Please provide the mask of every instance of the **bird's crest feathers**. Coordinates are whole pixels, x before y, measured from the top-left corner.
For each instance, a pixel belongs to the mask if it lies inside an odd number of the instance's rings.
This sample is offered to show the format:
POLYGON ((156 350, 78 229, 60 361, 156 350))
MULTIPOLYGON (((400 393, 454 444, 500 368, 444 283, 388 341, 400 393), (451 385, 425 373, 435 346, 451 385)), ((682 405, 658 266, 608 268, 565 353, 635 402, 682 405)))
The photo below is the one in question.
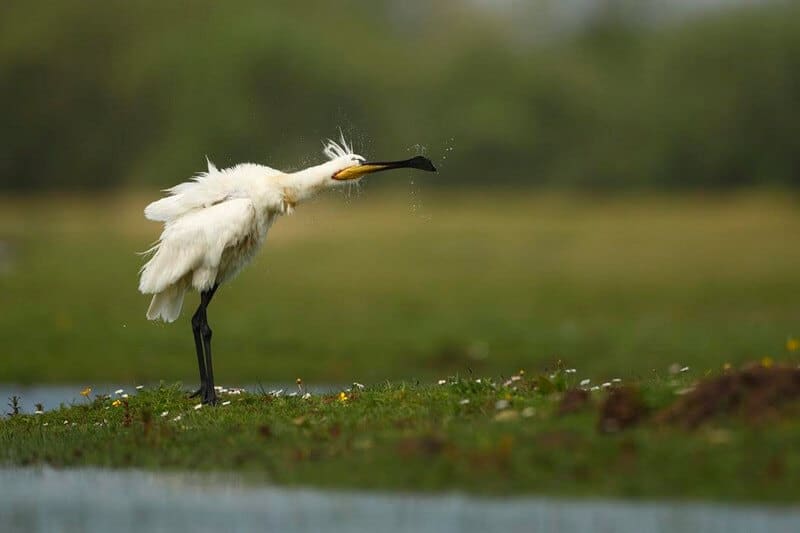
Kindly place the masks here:
POLYGON ((340 135, 339 142, 329 139, 323 143, 323 152, 331 161, 340 157, 351 155, 353 154, 352 141, 349 145, 344 137, 344 136, 340 129, 340 135))

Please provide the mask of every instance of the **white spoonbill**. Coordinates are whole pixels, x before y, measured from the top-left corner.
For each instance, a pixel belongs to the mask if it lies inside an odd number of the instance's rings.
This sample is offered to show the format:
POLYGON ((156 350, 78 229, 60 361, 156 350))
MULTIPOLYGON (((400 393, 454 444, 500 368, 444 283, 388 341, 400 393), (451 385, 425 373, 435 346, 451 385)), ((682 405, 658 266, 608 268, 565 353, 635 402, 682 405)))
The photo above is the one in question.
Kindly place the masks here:
POLYGON ((213 404, 217 402, 212 368, 211 345, 212 332, 207 322, 207 308, 219 286, 234 277, 253 257, 264 241, 269 228, 279 215, 290 214, 297 204, 324 190, 358 179, 367 174, 390 169, 413 168, 428 171, 436 171, 430 160, 421 156, 399 161, 383 162, 368 162, 361 156, 354 153, 342 137, 339 143, 329 140, 323 145, 327 162, 294 173, 285 173, 263 165, 244 163, 220 171, 209 161, 207 172, 200 173, 192 180, 167 189, 168 196, 148 205, 144 212, 147 219, 164 222, 164 229, 157 243, 148 252, 153 255, 142 268, 139 285, 140 292, 153 295, 147 314, 148 319, 172 322, 179 316, 186 291, 192 288, 200 293, 200 304, 191 321, 200 375, 200 388, 191 396, 199 396, 203 403, 213 404))

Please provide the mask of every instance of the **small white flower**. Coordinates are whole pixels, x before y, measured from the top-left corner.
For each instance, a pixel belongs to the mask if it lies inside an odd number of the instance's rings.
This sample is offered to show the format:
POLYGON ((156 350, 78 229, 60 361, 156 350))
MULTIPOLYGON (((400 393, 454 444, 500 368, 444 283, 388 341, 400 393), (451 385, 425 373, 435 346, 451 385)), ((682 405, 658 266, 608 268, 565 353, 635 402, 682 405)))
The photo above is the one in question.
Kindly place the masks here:
POLYGON ((536 411, 535 408, 531 407, 525 407, 521 412, 522 416, 527 418, 535 415, 536 411))
POLYGON ((124 389, 116 389, 118 390, 114 391, 114 394, 119 395, 123 393, 124 391, 124 389))
POLYGON ((222 390, 224 388, 221 386, 216 386, 214 387, 217 392, 218 390, 218 392, 222 390))
POLYGON ((138 385, 134 388, 138 391, 140 391, 144 389, 144 386, 142 385, 138 385))
POLYGON ((64 420, 63 423, 65 425, 69 424, 68 420, 64 420))
POLYGON ((576 369, 574 368, 568 368, 570 369, 565 369, 565 373, 570 374, 576 373, 576 369))
POLYGON ((611 387, 612 384, 609 382, 605 382, 601 385, 603 389, 604 388, 608 388, 611 387))
POLYGON ((124 399, 126 399, 130 396, 126 393, 124 394, 123 394, 120 396, 124 399))
POLYGON ((458 402, 462 405, 465 405, 470 403, 470 400, 468 399, 463 399, 458 402))
POLYGON ((510 378, 510 381, 515 382, 521 380, 521 376, 517 375, 515 375, 510 378))
POLYGON ((680 371, 681 373, 689 371, 689 367, 687 366, 685 366, 680 369, 680 371))
POLYGON ((483 381, 479 378, 477 379, 475 379, 475 383, 481 384, 480 383, 483 381))
POLYGON ((167 411, 165 411, 160 414, 161 417, 165 417, 170 413, 167 411))
POLYGON ((229 392, 232 395, 239 395, 241 394, 241 390, 239 389, 230 389, 229 392))
POLYGON ((180 421, 182 417, 181 415, 178 415, 171 420, 173 421, 180 421))
POLYGON ((312 395, 311 394, 310 392, 306 392, 302 397, 302 399, 310 399, 312 395))
POLYGON ((41 425, 44 427, 50 425, 48 424, 50 423, 46 422, 41 425))
POLYGON ((592 391, 596 391, 600 389, 600 387, 598 386, 592 386, 590 390, 592 391))
POLYGON ((507 408, 509 404, 508 400, 503 399, 499 400, 495 403, 495 409, 498 410, 502 410, 507 408))
POLYGON ((34 414, 39 415, 43 414, 43 411, 41 410, 36 410, 34 413, 34 414))
POLYGON ((99 422, 95 422, 94 426, 95 424, 95 426, 99 426, 102 424, 99 422))
POLYGON ((621 378, 613 378, 612 381, 614 383, 620 383, 622 381, 621 378))
POLYGON ((439 380, 438 381, 438 385, 442 385, 446 384, 446 380, 442 379, 441 379, 439 380))
POLYGON ((366 386, 362 384, 357 382, 353 382, 353 385, 359 389, 363 390, 365 387, 366 386))
POLYGON ((222 406, 226 406, 231 404, 231 401, 229 400, 227 400, 221 403, 222 406))
POLYGON ((75 426, 78 424, 74 422, 73 423, 72 421, 71 426, 75 426))
POLYGON ((198 410, 202 408, 203 406, 203 405, 201 402, 193 407, 194 410, 198 410))
POLYGON ((591 380, 587 378, 588 379, 584 379, 580 382, 580 386, 584 387, 589 385, 591 381, 591 380))
POLYGON ((296 397, 298 394, 298 392, 294 391, 296 392, 289 393, 288 396, 291 397, 296 397))

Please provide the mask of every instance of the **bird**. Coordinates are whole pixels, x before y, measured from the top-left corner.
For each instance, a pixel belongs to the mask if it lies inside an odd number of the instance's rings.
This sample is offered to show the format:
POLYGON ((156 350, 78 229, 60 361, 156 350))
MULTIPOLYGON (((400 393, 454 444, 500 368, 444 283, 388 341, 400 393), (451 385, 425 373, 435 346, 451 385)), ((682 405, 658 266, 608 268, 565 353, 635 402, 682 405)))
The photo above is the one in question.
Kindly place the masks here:
POLYGON ((364 157, 353 152, 352 145, 340 134, 339 142, 329 139, 323 142, 323 154, 328 158, 325 162, 294 172, 283 172, 267 166, 253 163, 241 163, 229 168, 219 169, 206 157, 207 171, 196 174, 192 179, 165 190, 166 196, 145 206, 144 214, 147 219, 163 223, 163 229, 158 240, 144 254, 150 257, 140 269, 139 292, 153 296, 146 314, 147 320, 173 322, 179 317, 187 291, 194 290, 200 294, 200 303, 191 320, 201 386, 189 396, 200 398, 203 404, 217 404, 213 372, 211 347, 212 331, 208 322, 208 307, 220 286, 231 281, 251 260, 264 243, 269 230, 278 217, 291 214, 297 205, 324 191, 361 180, 366 175, 387 170, 407 168, 435 172, 436 168, 427 157, 417 156, 405 160, 369 162, 364 157))

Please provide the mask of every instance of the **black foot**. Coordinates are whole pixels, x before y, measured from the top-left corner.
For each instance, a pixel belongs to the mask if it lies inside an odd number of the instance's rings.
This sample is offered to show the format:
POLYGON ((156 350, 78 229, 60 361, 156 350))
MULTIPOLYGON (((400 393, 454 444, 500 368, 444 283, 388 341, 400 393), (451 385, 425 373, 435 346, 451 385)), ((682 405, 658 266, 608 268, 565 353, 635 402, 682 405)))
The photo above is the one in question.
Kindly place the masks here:
POLYGON ((214 390, 212 388, 211 391, 206 391, 202 398, 202 403, 208 405, 215 405, 218 403, 218 399, 214 390))

